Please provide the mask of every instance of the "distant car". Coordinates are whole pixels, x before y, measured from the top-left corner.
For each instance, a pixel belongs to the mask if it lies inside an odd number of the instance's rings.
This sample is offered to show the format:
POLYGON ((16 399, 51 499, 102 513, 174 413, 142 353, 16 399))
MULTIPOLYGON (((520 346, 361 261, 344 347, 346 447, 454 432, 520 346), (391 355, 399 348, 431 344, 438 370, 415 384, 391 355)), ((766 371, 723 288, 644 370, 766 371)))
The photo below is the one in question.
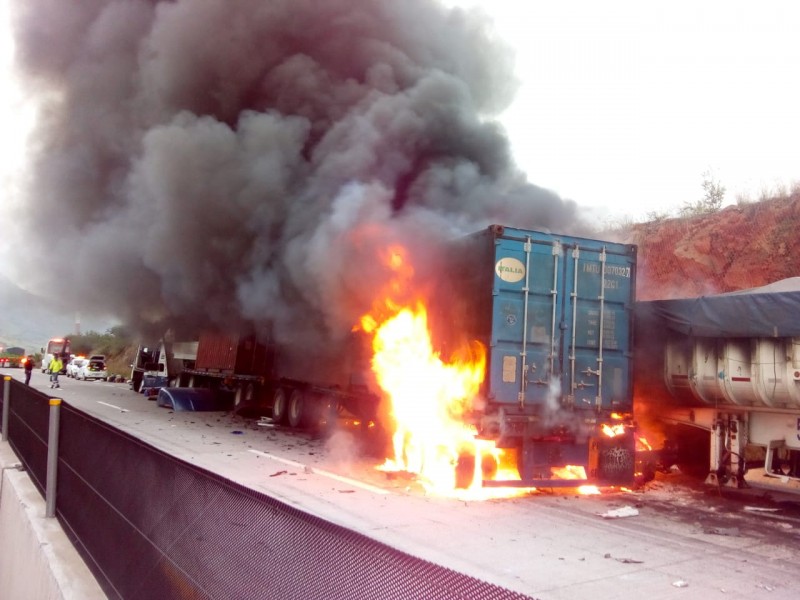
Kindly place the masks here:
POLYGON ((66 376, 76 378, 78 371, 88 360, 84 357, 73 357, 68 363, 66 367, 66 376))
POLYGON ((98 380, 96 379, 107 380, 108 374, 106 367, 105 362, 100 360, 93 360, 89 359, 79 368, 75 377, 76 379, 83 380, 98 380))

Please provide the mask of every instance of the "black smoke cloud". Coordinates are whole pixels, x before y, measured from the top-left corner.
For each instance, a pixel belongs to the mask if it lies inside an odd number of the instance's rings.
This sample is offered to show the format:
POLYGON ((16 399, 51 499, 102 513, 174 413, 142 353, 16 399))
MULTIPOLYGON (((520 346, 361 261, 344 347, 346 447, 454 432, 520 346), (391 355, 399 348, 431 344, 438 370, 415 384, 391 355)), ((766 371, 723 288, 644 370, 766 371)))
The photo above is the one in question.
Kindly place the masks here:
POLYGON ((576 206, 529 183, 513 164, 507 139, 492 117, 510 103, 514 89, 512 57, 478 15, 447 9, 432 0, 227 0, 15 0, 13 4, 17 65, 30 99, 41 109, 29 152, 29 167, 15 232, 28 251, 18 259, 19 277, 25 285, 68 306, 111 313, 140 331, 170 326, 185 330, 215 327, 244 329, 272 322, 280 339, 335 338, 350 329, 387 277, 376 255, 390 242, 411 247, 418 263, 433 266, 442 241, 496 222, 525 227, 575 229, 576 206))

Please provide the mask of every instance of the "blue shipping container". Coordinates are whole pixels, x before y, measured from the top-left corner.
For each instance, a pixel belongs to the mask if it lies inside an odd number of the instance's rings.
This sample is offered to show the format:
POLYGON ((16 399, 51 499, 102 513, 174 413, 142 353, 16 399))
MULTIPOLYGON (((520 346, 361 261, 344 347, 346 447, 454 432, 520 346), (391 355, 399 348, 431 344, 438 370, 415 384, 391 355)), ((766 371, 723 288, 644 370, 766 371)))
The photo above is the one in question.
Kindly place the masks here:
POLYGON ((447 282, 437 294, 435 311, 440 314, 433 332, 444 351, 478 339, 487 349, 487 367, 481 395, 472 416, 481 436, 497 440, 499 447, 517 447, 527 458, 526 470, 530 476, 535 470, 532 465, 555 466, 561 463, 589 465, 592 440, 598 439, 597 427, 612 420, 611 414, 632 414, 632 318, 635 296, 636 246, 494 225, 457 242, 448 265, 447 282), (543 462, 542 455, 552 456, 543 462))

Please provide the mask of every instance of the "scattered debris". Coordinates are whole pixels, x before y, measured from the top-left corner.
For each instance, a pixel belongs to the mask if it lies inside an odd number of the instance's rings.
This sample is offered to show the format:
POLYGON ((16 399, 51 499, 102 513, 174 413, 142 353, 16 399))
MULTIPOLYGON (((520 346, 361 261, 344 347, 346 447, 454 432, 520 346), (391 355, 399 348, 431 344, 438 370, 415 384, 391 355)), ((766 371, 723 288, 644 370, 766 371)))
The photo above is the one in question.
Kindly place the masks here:
POLYGON ((745 506, 743 511, 751 512, 755 512, 774 513, 779 511, 781 509, 775 508, 758 507, 750 506, 745 506))
POLYGON ((740 536, 740 531, 738 527, 722 528, 724 527, 714 527, 705 529, 704 529, 703 533, 709 534, 725 536, 738 537, 740 536))
POLYGON ((608 559, 612 559, 618 562, 625 564, 643 564, 645 561, 629 558, 620 558, 614 557, 609 553, 604 554, 604 558, 608 559))
POLYGON ((770 592, 774 591, 776 588, 773 586, 766 584, 761 583, 757 584, 757 588, 763 589, 770 592))
POLYGON ((673 586, 676 587, 680 588, 684 588, 689 586, 688 582, 684 580, 677 580, 672 583, 673 586))
POLYGON ((636 508, 629 506, 625 506, 618 509, 611 510, 606 512, 599 515, 604 518, 622 518, 634 516, 638 516, 639 512, 636 508))
POLYGON ((286 470, 280 470, 282 471, 278 471, 270 475, 270 477, 274 477, 287 474, 289 472, 286 470))
POLYGON ((235 430, 231 431, 231 434, 238 435, 242 435, 243 433, 243 431, 239 430, 235 430))

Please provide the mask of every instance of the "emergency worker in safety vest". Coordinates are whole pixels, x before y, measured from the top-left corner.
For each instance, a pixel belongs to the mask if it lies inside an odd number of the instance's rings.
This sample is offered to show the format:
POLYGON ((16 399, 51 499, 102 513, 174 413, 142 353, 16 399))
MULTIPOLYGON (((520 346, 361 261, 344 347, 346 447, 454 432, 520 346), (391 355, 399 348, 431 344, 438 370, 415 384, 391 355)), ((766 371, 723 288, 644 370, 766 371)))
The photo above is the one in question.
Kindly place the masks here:
POLYGON ((54 355, 54 356, 50 363, 49 368, 51 385, 51 389, 54 388, 60 388, 60 385, 58 379, 60 373, 63 367, 63 363, 61 359, 58 355, 54 355))

